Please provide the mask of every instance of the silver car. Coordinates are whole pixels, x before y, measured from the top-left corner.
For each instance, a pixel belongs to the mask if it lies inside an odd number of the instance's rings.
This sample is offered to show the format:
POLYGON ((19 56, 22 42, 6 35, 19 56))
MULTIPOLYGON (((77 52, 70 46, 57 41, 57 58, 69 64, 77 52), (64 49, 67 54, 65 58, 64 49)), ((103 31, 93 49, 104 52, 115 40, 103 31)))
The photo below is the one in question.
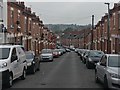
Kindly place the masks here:
POLYGON ((43 49, 40 56, 41 61, 53 61, 53 54, 51 49, 43 49))
POLYGON ((96 82, 100 81, 104 83, 104 88, 119 89, 120 90, 120 55, 114 54, 107 54, 103 55, 100 61, 96 64, 95 75, 95 80, 96 82))

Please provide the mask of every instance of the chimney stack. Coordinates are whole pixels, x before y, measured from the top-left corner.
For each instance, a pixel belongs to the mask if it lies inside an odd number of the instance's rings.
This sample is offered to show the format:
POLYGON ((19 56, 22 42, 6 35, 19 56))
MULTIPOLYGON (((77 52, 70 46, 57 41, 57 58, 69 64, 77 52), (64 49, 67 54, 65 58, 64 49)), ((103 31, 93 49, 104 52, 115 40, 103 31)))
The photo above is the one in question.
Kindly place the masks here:
POLYGON ((33 15, 35 15, 35 12, 33 12, 33 15))
POLYGON ((31 8, 29 8, 31 7, 27 8, 28 12, 31 13, 31 8))
POLYGON ((21 2, 21 5, 24 6, 24 2, 21 2))

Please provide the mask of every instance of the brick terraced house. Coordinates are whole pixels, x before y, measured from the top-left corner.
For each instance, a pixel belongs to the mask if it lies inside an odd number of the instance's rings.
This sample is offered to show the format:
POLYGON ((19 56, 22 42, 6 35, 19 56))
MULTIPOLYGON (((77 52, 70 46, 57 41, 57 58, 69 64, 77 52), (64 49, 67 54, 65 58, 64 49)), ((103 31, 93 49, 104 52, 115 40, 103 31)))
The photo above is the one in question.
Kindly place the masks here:
MULTIPOLYGON (((110 10, 110 38, 109 45, 110 43, 109 47, 109 51, 107 51, 107 24, 108 20, 107 22, 108 15, 107 13, 102 17, 100 21, 98 21, 98 22, 95 26, 95 27, 93 31, 93 49, 105 51, 103 52, 108 53, 119 53, 120 51, 120 3, 115 3, 113 8, 111 9, 110 10)), ((90 37, 88 38, 91 38, 91 32, 86 38, 90 37)), ((89 40, 88 39, 87 45, 89 45, 91 41, 89 40)))
MULTIPOLYGON (((108 44, 107 46, 108 37, 107 33, 108 25, 108 15, 106 12, 104 16, 103 15, 100 21, 98 21, 98 22, 95 26, 93 30, 93 42, 92 49, 96 50, 100 50, 105 52, 106 53, 120 53, 120 3, 114 3, 114 7, 111 9, 110 10, 110 31, 109 36, 110 34, 109 47, 109 51, 107 51, 107 48, 108 44)), ((80 32, 76 34, 72 33, 74 32, 69 32, 69 34, 66 34, 61 37, 62 39, 61 38, 61 43, 66 46, 70 46, 71 44, 75 46, 77 48, 82 48, 91 49, 91 42, 92 42, 91 40, 92 36, 91 29, 87 29, 85 30, 80 30, 80 32)))
POLYGON ((25 6, 24 2, 8 2, 7 5, 7 11, 8 11, 7 15, 8 19, 7 24, 7 31, 8 35, 7 35, 9 43, 19 44, 24 46, 25 50, 31 50, 35 51, 35 54, 38 55, 40 54, 42 49, 45 48, 52 48, 52 49, 56 47, 56 43, 55 41, 56 37, 54 33, 46 27, 45 26, 43 23, 43 22, 40 17, 36 15, 36 13, 31 11, 31 8, 25 6))

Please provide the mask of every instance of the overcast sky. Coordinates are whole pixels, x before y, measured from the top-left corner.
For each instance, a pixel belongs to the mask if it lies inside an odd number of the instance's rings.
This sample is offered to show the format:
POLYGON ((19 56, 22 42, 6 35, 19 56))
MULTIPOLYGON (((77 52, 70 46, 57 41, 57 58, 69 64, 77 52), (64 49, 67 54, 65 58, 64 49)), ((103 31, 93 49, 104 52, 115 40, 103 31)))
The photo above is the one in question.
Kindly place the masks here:
MULTIPOLYGON (((78 24, 82 25, 91 24, 91 16, 94 15, 95 15, 95 24, 100 20, 102 16, 104 16, 105 13, 107 13, 107 5, 104 4, 104 2, 29 2, 25 1, 27 2, 25 3, 27 7, 31 7, 32 9, 32 11, 36 12, 37 15, 39 15, 44 24, 78 24)), ((110 8, 113 8, 114 3, 112 3, 114 2, 110 3, 110 8)))

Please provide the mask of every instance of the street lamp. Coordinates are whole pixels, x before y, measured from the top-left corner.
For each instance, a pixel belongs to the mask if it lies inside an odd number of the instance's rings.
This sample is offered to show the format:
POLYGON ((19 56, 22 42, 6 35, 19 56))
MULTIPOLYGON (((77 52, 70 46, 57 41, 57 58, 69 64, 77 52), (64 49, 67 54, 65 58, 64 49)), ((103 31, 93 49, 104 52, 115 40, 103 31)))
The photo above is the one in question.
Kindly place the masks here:
POLYGON ((108 5, 108 16, 107 29, 107 53, 110 53, 110 19, 109 21, 110 17, 110 7, 109 9, 110 3, 103 3, 107 5, 108 5))
POLYGON ((94 24, 94 15, 92 15, 92 23, 91 36, 91 44, 90 49, 93 50, 93 36, 94 24))

